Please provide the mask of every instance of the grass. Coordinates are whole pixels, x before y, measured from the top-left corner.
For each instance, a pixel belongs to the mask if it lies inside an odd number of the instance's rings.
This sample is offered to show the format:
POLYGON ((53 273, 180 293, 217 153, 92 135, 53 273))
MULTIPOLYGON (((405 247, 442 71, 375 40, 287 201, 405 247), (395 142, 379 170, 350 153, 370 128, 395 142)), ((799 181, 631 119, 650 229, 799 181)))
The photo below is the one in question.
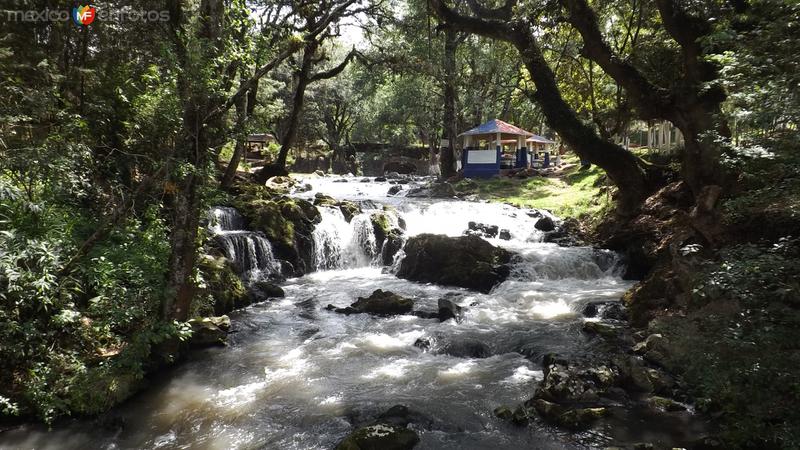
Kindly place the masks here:
POLYGON ((602 193, 604 172, 597 165, 583 170, 577 165, 558 177, 535 177, 524 179, 509 178, 477 179, 462 180, 454 186, 457 190, 473 193, 481 199, 512 204, 522 207, 546 209, 561 217, 585 217, 597 216, 611 202, 607 194, 602 193))

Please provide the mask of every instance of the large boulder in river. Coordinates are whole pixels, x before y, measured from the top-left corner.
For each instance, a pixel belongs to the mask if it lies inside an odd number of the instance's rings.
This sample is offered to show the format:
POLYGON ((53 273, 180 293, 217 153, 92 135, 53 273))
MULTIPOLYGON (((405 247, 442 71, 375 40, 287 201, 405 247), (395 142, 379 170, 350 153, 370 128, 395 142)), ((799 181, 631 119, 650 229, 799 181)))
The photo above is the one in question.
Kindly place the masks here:
POLYGON ((405 197, 412 198, 416 197, 435 198, 451 198, 455 197, 457 193, 451 184, 446 182, 438 182, 436 183, 432 183, 426 186, 411 188, 405 197))
POLYGON ((336 308, 332 305, 328 305, 327 309, 344 314, 350 314, 365 313, 382 316, 386 316, 406 314, 410 313, 413 308, 413 300, 405 298, 391 292, 378 289, 373 292, 369 297, 360 297, 347 308, 336 308))
MULTIPOLYGON (((224 329, 226 320, 221 317, 217 318, 206 317, 208 318, 193 319, 188 322, 191 328, 192 333, 188 343, 192 347, 199 348, 220 345, 225 345, 227 337, 227 333, 224 329)), ((227 326, 229 327, 230 323, 228 319, 227 326)))
POLYGON ((468 288, 487 293, 496 285, 505 280, 510 272, 509 264, 512 254, 506 250, 495 246, 476 236, 449 237, 444 235, 422 234, 410 238, 404 248, 405 256, 400 265, 397 276, 408 280, 468 288))

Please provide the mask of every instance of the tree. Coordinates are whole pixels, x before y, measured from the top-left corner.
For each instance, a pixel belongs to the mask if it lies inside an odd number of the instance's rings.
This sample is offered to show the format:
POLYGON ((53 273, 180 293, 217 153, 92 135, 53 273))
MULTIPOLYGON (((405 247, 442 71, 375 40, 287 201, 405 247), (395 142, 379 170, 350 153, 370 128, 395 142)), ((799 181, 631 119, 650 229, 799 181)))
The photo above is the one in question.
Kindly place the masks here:
POLYGON ((224 46, 227 41, 226 14, 222 0, 201 0, 196 28, 191 29, 180 0, 170 2, 173 45, 179 67, 177 79, 178 94, 184 101, 180 140, 176 148, 170 181, 173 188, 169 270, 166 296, 162 310, 164 316, 186 321, 195 291, 193 280, 197 249, 197 240, 202 196, 208 177, 209 163, 214 161, 215 146, 222 141, 224 114, 247 94, 258 81, 299 48, 298 42, 292 41, 267 63, 261 66, 231 94, 227 94, 239 64, 235 57, 223 63, 224 46))
POLYGON ((263 167, 256 176, 256 182, 265 182, 270 176, 286 174, 286 162, 289 151, 295 143, 298 125, 304 105, 306 90, 311 83, 336 77, 345 69, 357 53, 354 48, 338 65, 326 70, 313 71, 328 59, 325 50, 325 43, 338 34, 338 26, 343 19, 367 13, 380 6, 381 2, 364 5, 359 0, 334 0, 315 4, 295 5, 300 21, 294 26, 297 31, 306 33, 302 55, 293 74, 293 91, 287 116, 282 125, 283 131, 280 138, 281 147, 276 161, 272 164, 263 167))
POLYGON ((603 168, 618 187, 620 192, 619 213, 626 215, 634 213, 643 199, 658 186, 660 177, 655 170, 625 149, 601 138, 594 130, 579 119, 572 108, 564 100, 558 88, 553 71, 542 53, 535 32, 535 27, 529 18, 513 18, 510 13, 514 2, 510 1, 501 9, 487 10, 475 2, 469 4, 477 14, 488 19, 461 15, 445 5, 442 0, 430 0, 433 11, 444 22, 461 30, 509 42, 517 48, 536 88, 532 96, 540 106, 551 127, 555 129, 566 143, 570 145, 579 156, 603 168))

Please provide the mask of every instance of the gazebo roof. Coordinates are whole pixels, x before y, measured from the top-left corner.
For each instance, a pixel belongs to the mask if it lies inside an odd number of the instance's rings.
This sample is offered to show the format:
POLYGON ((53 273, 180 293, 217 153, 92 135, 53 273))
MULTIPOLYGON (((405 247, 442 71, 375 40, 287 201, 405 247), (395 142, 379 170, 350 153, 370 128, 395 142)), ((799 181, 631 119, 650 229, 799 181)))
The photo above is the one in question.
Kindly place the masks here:
POLYGON ((520 128, 498 119, 494 119, 458 135, 460 136, 468 136, 500 133, 509 135, 528 136, 534 136, 533 134, 520 128))
POLYGON ((553 144, 556 142, 535 134, 532 134, 527 140, 526 138, 526 142, 533 142, 547 144, 553 144))

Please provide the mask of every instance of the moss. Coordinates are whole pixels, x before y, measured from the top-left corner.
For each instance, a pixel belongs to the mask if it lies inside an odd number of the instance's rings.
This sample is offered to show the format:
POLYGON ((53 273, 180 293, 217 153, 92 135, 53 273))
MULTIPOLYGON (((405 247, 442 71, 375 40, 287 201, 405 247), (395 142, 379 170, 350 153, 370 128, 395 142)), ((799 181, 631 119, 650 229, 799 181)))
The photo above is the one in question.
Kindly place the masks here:
POLYGON ((380 249, 385 241, 392 231, 390 219, 385 212, 376 212, 371 215, 371 219, 378 249, 380 249))
POLYGON ((192 315, 202 316, 221 315, 248 304, 248 296, 244 285, 227 260, 223 257, 215 258, 204 254, 199 260, 199 269, 203 277, 205 284, 200 297, 205 297, 208 301, 198 304, 192 315))

